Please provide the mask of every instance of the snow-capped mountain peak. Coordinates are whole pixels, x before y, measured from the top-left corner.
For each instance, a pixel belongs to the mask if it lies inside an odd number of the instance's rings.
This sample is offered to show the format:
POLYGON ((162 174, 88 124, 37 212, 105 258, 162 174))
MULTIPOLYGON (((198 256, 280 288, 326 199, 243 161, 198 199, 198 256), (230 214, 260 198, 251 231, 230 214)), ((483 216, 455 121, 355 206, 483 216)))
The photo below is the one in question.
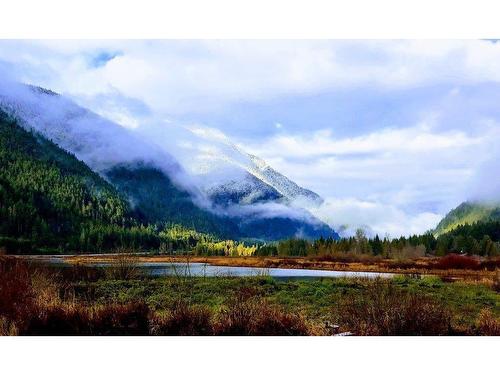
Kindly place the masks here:
POLYGON ((323 199, 317 194, 300 186, 268 165, 266 161, 253 154, 247 152, 219 130, 201 126, 176 127, 173 131, 174 136, 168 137, 170 141, 163 142, 164 128, 154 127, 148 127, 146 132, 153 141, 160 142, 172 152, 183 166, 187 170, 196 178, 200 187, 210 196, 217 196, 217 201, 222 202, 221 195, 231 191, 231 202, 237 194, 247 198, 240 203, 248 202, 250 196, 260 197, 256 200, 266 196, 273 200, 285 200, 289 203, 304 208, 316 207, 322 203, 323 199), (273 194, 269 194, 269 189, 273 190, 273 194), (253 194, 248 194, 251 187, 253 194))

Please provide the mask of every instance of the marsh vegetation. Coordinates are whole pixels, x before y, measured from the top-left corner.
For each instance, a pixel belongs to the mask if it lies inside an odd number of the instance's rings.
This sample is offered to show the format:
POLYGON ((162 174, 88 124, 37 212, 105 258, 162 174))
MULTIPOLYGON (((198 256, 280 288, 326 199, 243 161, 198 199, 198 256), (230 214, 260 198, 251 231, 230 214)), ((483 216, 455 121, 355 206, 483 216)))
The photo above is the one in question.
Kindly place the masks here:
MULTIPOLYGON (((80 265, 56 268, 11 257, 3 257, 0 261, 0 328, 3 335, 277 335, 329 335, 348 332, 357 335, 500 335, 500 296, 494 283, 478 281, 446 282, 437 277, 423 277, 397 276, 390 279, 328 278, 282 280, 264 276, 248 277, 197 277, 182 275, 163 277, 151 277, 140 273, 110 272, 105 269, 80 265)), ((126 262, 125 266, 135 268, 132 264, 126 262)))

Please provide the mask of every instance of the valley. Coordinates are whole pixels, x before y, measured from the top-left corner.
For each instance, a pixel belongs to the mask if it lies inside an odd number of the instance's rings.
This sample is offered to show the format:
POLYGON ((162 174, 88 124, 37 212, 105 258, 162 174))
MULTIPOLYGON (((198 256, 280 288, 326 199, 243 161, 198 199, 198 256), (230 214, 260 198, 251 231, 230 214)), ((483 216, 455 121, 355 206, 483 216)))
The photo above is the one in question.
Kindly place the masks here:
MULTIPOLYGON (((96 114, 51 91, 30 85, 0 86, 0 297, 0 334, 42 335, 46 334, 97 335, 495 335, 500 331, 500 221, 496 202, 465 202, 445 216, 435 229, 406 236, 379 235, 358 227, 352 234, 340 236, 336 229, 312 213, 325 202, 320 195, 295 183, 262 160, 217 134, 208 155, 171 154, 169 149, 96 114)), ((204 146, 207 139, 205 131, 194 129, 178 133, 204 146)))

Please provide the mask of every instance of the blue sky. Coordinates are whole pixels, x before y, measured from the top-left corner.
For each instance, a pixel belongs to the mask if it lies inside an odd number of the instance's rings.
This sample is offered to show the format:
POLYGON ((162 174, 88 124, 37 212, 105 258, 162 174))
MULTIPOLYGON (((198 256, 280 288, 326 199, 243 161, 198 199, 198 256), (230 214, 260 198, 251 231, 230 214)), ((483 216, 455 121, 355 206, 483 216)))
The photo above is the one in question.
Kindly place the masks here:
POLYGON ((298 183, 321 194, 327 201, 316 213, 333 225, 348 224, 351 228, 367 225, 380 234, 398 235, 424 231, 433 227, 446 212, 465 199, 499 197, 498 144, 500 132, 500 44, 487 41, 184 41, 97 41, 0 41, 0 74, 14 79, 43 86, 70 96, 79 103, 140 133, 149 126, 163 127, 166 139, 174 126, 196 125, 217 129, 246 150, 263 158, 272 166, 298 183))

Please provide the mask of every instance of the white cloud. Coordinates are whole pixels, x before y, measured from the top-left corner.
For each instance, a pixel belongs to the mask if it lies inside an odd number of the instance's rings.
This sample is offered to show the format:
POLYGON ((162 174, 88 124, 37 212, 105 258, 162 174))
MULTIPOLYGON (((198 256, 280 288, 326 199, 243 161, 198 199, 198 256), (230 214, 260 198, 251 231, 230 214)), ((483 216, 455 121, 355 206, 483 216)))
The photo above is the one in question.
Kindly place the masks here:
POLYGON ((141 99, 156 110, 175 114, 218 108, 225 105, 242 101, 261 101, 282 95, 299 94, 311 94, 334 89, 373 86, 385 89, 422 86, 427 84, 452 83, 460 84, 489 81, 500 82, 500 44, 477 40, 473 41, 81 41, 45 41, 39 42, 3 41, 0 51, 0 59, 12 63, 18 76, 36 84, 44 84, 61 91, 76 95, 106 93, 116 88, 126 95, 141 99), (91 57, 103 51, 116 51, 121 52, 103 66, 93 66, 91 57))
POLYGON ((430 212, 423 212, 416 214, 408 214, 401 209, 394 205, 383 204, 376 202, 361 200, 355 198, 337 199, 332 198, 327 200, 317 209, 313 210, 314 214, 346 235, 353 235, 358 228, 367 227, 370 234, 378 234, 385 237, 386 233, 392 237, 417 233, 422 233, 435 226, 443 216, 430 212))
POLYGON ((331 129, 318 130, 310 135, 278 135, 259 145, 255 145, 253 149, 260 155, 273 158, 277 151, 280 156, 301 157, 310 157, 330 155, 347 155, 355 153, 397 152, 412 153, 417 153, 433 151, 440 151, 445 149, 466 147, 480 144, 485 140, 481 137, 471 138, 465 132, 456 130, 443 133, 436 133, 426 124, 420 124, 414 127, 404 128, 388 128, 358 137, 340 139, 336 139, 331 129))
POLYGON ((426 176, 433 184, 440 175, 445 179, 453 177, 465 177, 479 164, 485 161, 490 153, 496 146, 496 141, 500 136, 500 127, 492 127, 480 136, 470 136, 466 132, 455 130, 442 132, 425 125, 418 125, 413 127, 403 128, 386 128, 359 137, 336 138, 330 130, 319 131, 312 134, 278 135, 262 143, 244 142, 243 146, 267 160, 278 169, 283 171, 293 178, 314 185, 314 181, 343 178, 365 180, 382 180, 385 176, 402 187, 405 179, 420 178, 424 181, 426 176))

